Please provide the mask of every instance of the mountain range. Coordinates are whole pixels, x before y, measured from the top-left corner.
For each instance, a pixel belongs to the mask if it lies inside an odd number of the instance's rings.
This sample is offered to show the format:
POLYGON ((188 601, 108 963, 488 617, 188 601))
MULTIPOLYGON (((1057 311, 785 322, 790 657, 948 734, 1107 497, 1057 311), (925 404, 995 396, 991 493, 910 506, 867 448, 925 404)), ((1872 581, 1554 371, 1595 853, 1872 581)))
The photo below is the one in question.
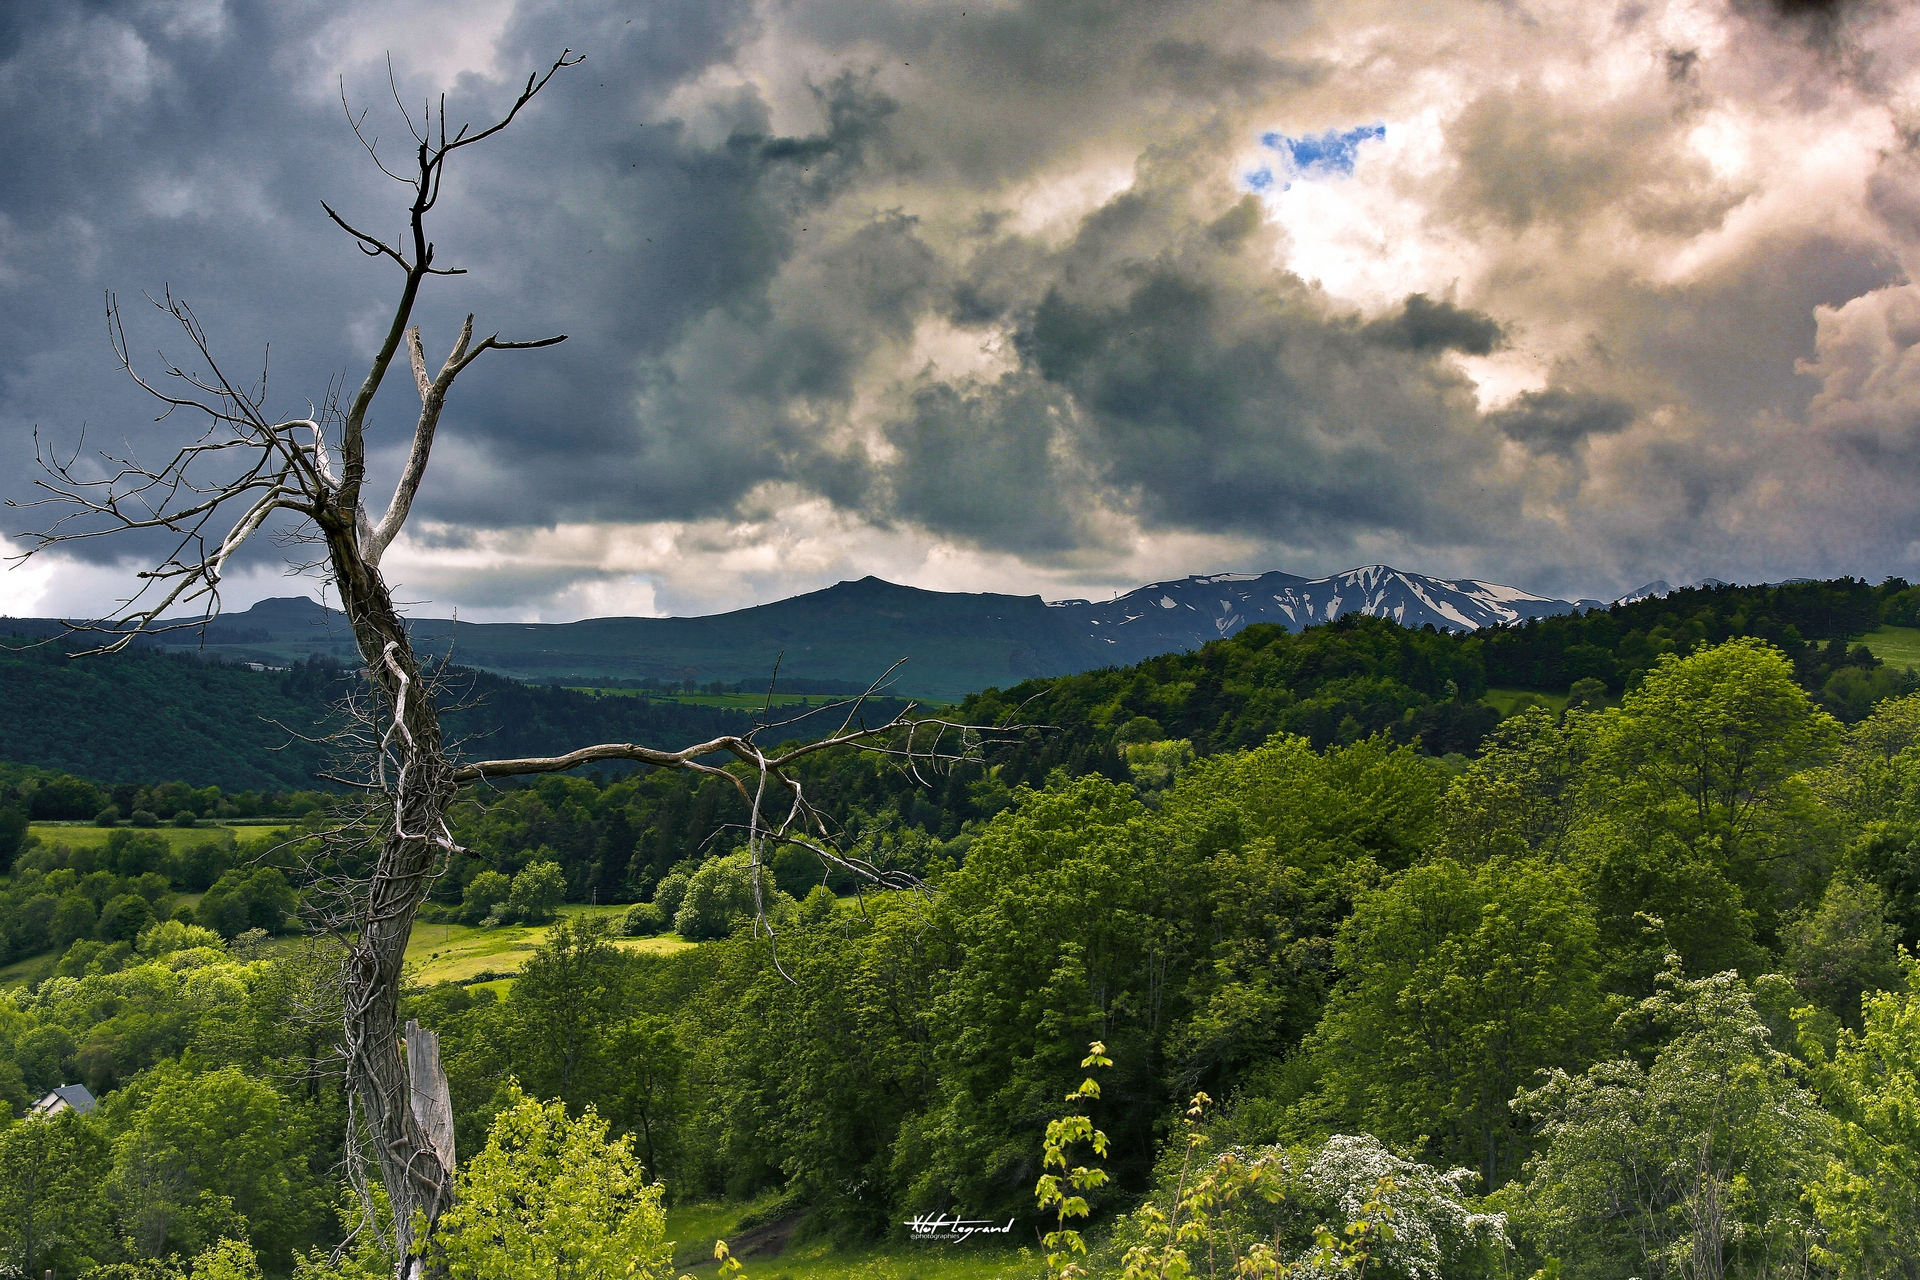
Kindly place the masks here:
MULTIPOLYGON (((906 696, 946 699, 1028 678, 1128 665, 1163 653, 1191 650, 1257 623, 1275 623, 1293 632, 1352 612, 1394 619, 1403 625, 1460 631, 1607 606, 1596 600, 1564 601, 1477 579, 1445 580, 1377 565, 1312 579, 1284 573, 1202 575, 1144 586, 1104 602, 996 594, 932 592, 871 577, 724 614, 687 618, 597 618, 562 624, 472 623, 422 617, 412 623, 417 648, 522 681, 610 678, 754 682, 767 680, 777 659, 784 677, 862 686, 905 657, 889 688, 906 696)), ((311 657, 356 660, 343 616, 303 597, 271 599, 213 622, 203 636, 180 631, 155 637, 157 646, 275 667, 311 657)), ((0 620, 0 628, 35 635, 58 625, 47 619, 0 620)), ((1628 594, 1628 600, 1666 593, 1662 581, 1628 594)))

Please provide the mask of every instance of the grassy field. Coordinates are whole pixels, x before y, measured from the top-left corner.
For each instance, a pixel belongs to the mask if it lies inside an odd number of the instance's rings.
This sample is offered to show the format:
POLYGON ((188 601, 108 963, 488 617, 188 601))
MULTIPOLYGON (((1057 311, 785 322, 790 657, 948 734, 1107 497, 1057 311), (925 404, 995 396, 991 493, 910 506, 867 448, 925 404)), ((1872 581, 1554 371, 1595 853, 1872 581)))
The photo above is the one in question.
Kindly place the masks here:
MULTIPOLYGON (((503 926, 489 931, 467 926, 415 923, 405 959, 410 980, 426 986, 445 981, 461 981, 489 972, 505 976, 482 984, 504 993, 512 978, 545 939, 552 926, 503 926)), ((49 951, 0 968, 0 991, 20 988, 56 954, 49 951)), ((625 950, 641 953, 667 954, 696 945, 670 934, 651 938, 620 938, 615 942, 625 950)), ((628 909, 623 905, 595 907, 562 906, 561 916, 617 917, 628 909)), ((298 947, 304 938, 297 933, 274 938, 268 944, 269 952, 298 947)), ((174 895, 176 901, 194 904, 201 894, 174 895)))
MULTIPOLYGON (((485 973, 509 975, 517 972, 545 939, 552 926, 502 926, 489 930, 459 924, 415 923, 405 958, 410 980, 425 985, 449 981, 467 981, 485 973)), ((652 938, 617 939, 618 945, 635 952, 666 954, 695 945, 670 934, 652 938)), ((593 906, 562 906, 561 915, 567 918, 586 916, 616 918, 627 911, 627 905, 593 906)), ((502 988, 511 978, 502 978, 482 985, 502 988)))
POLYGON ((1908 628, 1883 626, 1859 638, 1859 643, 1864 643, 1877 658, 1894 667, 1920 666, 1920 628, 1908 628))
POLYGON ((674 1270, 708 1278, 718 1271, 711 1253, 714 1239, 726 1239, 741 1259, 747 1280, 1030 1280, 1045 1269, 1036 1251, 997 1244, 974 1243, 949 1245, 896 1242, 855 1249, 840 1249, 825 1241, 781 1245, 784 1231, 772 1225, 741 1231, 736 1224, 747 1214, 767 1208, 764 1203, 745 1205, 698 1204, 672 1208, 667 1215, 668 1236, 675 1241, 674 1270))
MULTIPOLYGON (((192 828, 161 827, 145 829, 145 833, 160 835, 174 849, 202 844, 210 840, 230 845, 238 838, 252 843, 275 838, 275 828, 251 827, 239 830, 224 826, 203 826, 192 828)), ((73 848, 103 847, 111 833, 110 829, 87 824, 33 823, 28 830, 46 844, 64 844, 73 848)))

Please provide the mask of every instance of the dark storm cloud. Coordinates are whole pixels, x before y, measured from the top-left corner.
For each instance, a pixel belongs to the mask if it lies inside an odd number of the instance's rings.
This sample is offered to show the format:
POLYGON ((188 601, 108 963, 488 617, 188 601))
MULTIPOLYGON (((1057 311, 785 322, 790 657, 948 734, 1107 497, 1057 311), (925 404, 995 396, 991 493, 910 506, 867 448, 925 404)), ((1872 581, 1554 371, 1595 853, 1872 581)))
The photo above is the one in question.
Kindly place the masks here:
POLYGON ((1442 301, 1436 303, 1421 293, 1407 296, 1400 313, 1368 324, 1363 331, 1365 337, 1383 346, 1397 347, 1416 352, 1436 352, 1451 350, 1473 355, 1488 355, 1499 345, 1504 335, 1498 323, 1489 316, 1442 301))
MULTIPOLYGON (((276 411, 300 413, 338 377, 358 378, 397 291, 391 265, 362 258, 321 213, 322 198, 362 225, 388 233, 404 208, 404 189, 380 177, 359 151, 327 82, 344 73, 349 100, 373 104, 368 127, 393 157, 405 132, 379 68, 330 62, 322 41, 325 11, 281 6, 210 7, 197 27, 184 7, 52 4, 40 7, 0 72, 0 166, 33 179, 0 186, 9 303, 0 324, 11 357, 0 396, 6 470, 23 474, 28 422, 70 437, 88 420, 95 435, 153 453, 181 424, 148 427, 149 405, 114 372, 98 313, 102 288, 130 297, 166 285, 195 305, 225 360, 251 371, 272 343, 276 411)), ((509 31, 500 57, 508 76, 552 58, 568 37, 589 50, 588 65, 561 75, 508 134, 456 158, 436 234, 442 263, 469 267, 471 275, 429 282, 420 316, 429 347, 443 353, 465 309, 514 338, 570 331, 570 344, 526 358, 481 361, 459 386, 447 417, 449 448, 484 451, 501 480, 427 489, 421 514, 488 522, 543 521, 598 508, 633 485, 635 361, 660 352, 689 320, 762 287, 792 247, 791 216, 828 198, 860 159, 886 104, 845 84, 823 89, 828 127, 818 138, 776 139, 752 99, 741 100, 719 145, 689 142, 683 122, 657 116, 660 95, 728 52, 744 6, 659 6, 640 27, 573 5, 565 22, 528 21, 509 31)), ((450 91, 455 123, 499 112, 511 90, 467 74, 450 91)), ((375 447, 402 448, 410 414, 403 377, 375 407, 375 447)), ((184 345, 136 305, 128 307, 137 358, 184 345)), ((401 98, 417 103, 435 87, 400 50, 401 98)), ((644 476, 688 471, 671 460, 648 458, 644 476)))
POLYGON ((1560 388, 1523 392, 1512 404, 1488 415, 1490 421, 1502 434, 1536 451, 1570 455, 1591 436, 1617 434, 1632 424, 1635 414, 1632 406, 1619 398, 1560 388))
POLYGON ((890 472, 889 508, 936 530, 985 545, 1026 553, 1057 554, 1083 546, 1096 536, 1086 527, 1088 478, 1074 473, 1070 450, 1073 405, 1059 390, 1030 375, 1010 375, 992 385, 935 383, 914 391, 907 412, 887 426, 887 437, 900 453, 890 472))
MULTIPOLYGON (((1437 359, 1445 350, 1490 351, 1500 332, 1489 318, 1417 295, 1383 320, 1363 324, 1273 264, 1273 230, 1219 182, 1210 217, 1192 161, 1172 148, 1127 191, 1087 218, 1072 240, 1041 262, 1027 261, 1019 279, 1038 296, 1016 334, 1021 413, 981 414, 981 406, 1004 393, 921 392, 913 416, 890 433, 902 453, 892 473, 933 478, 931 484, 895 485, 902 513, 996 546, 1029 550, 1049 545, 1071 526, 1073 512, 1026 496, 1048 492, 1056 456, 1064 449, 1121 505, 1153 527, 1259 532, 1337 549, 1367 528, 1388 524, 1434 538, 1460 537, 1466 529, 1456 483, 1487 457, 1488 440, 1472 431, 1472 404, 1463 379, 1437 359), (955 474, 956 435, 965 432, 982 445, 952 490, 940 478, 955 474), (938 503, 967 506, 996 491, 1007 498, 985 505, 993 517, 964 524, 938 503), (1035 380, 1054 390, 1051 399, 1034 398, 1035 380)), ((1502 500, 1480 498, 1483 516, 1502 500)))

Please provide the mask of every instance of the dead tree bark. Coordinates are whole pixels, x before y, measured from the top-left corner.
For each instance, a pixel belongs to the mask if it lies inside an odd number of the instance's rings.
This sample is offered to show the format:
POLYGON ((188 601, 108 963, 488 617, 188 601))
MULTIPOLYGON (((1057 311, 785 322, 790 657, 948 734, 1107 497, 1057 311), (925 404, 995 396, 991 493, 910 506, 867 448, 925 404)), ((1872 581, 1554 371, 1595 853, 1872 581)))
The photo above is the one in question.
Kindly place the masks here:
MULTIPOLYGON (((792 768, 803 757, 840 746, 884 752, 911 770, 973 758, 983 738, 973 727, 900 715, 875 728, 858 721, 866 696, 851 700, 840 732, 772 754, 755 739, 784 727, 777 723, 670 752, 631 744, 594 745, 558 757, 461 763, 446 750, 435 700, 379 565, 403 527, 428 466, 440 415, 456 377, 487 351, 541 348, 563 341, 564 334, 531 341, 474 340, 470 315, 437 373, 430 371, 412 311, 428 277, 462 273, 438 266, 426 229, 451 155, 506 128, 556 74, 581 60, 565 50, 544 72, 531 75, 509 110, 491 126, 448 133, 444 100, 409 125, 416 145, 405 173, 390 169, 349 111, 349 123, 378 167, 412 190, 405 238, 391 245, 322 206, 367 256, 389 260, 404 273, 400 294, 381 347, 351 400, 311 416, 276 421, 267 411, 266 378, 248 387, 226 377, 192 308, 169 293, 155 303, 181 327, 199 359, 195 368, 163 365, 168 383, 150 381, 134 367, 117 303, 108 296, 109 339, 127 374, 168 407, 201 413, 205 431, 156 467, 109 455, 104 478, 82 478, 68 458, 41 447, 44 497, 25 506, 51 505, 62 514, 32 539, 28 556, 77 540, 133 533, 170 535, 173 549, 141 575, 142 587, 111 619, 71 627, 105 636, 82 656, 120 650, 144 633, 206 626, 219 612, 221 578, 234 552, 282 512, 295 518, 294 535, 325 547, 317 562, 338 598, 364 665, 371 711, 367 777, 353 781, 374 800, 377 851, 353 888, 352 909, 334 924, 346 944, 343 971, 346 1082, 351 1113, 368 1135, 393 1210, 401 1275, 421 1273, 425 1241, 453 1197, 451 1131, 441 1099, 424 1106, 418 1090, 438 1062, 423 1033, 409 1038, 412 1073, 402 1059, 398 1013, 403 956, 414 918, 439 867, 460 853, 445 816, 462 785, 616 759, 725 777, 749 803, 748 844, 759 867, 775 844, 798 844, 878 885, 904 888, 918 882, 841 852, 792 768), (382 515, 372 520, 364 502, 368 413, 404 344, 420 403, 405 469, 382 515), (719 754, 734 758, 733 770, 707 762, 719 754)), ((754 875, 759 920, 771 930, 754 875)))

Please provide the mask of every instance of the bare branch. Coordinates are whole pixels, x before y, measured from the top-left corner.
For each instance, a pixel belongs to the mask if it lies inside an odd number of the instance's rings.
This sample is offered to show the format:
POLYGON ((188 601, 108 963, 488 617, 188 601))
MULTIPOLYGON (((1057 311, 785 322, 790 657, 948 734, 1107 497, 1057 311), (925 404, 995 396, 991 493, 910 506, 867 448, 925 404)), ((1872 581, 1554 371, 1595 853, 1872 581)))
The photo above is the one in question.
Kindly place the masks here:
POLYGON ((388 245, 377 237, 359 230, 350 224, 329 205, 322 200, 322 208, 335 223, 355 238, 363 252, 370 256, 384 256, 393 260, 405 271, 412 272, 413 268, 398 250, 388 245))
POLYGON ((411 364, 417 388, 423 404, 427 402, 432 384, 432 380, 427 370, 420 332, 418 325, 407 330, 406 336, 411 364))

